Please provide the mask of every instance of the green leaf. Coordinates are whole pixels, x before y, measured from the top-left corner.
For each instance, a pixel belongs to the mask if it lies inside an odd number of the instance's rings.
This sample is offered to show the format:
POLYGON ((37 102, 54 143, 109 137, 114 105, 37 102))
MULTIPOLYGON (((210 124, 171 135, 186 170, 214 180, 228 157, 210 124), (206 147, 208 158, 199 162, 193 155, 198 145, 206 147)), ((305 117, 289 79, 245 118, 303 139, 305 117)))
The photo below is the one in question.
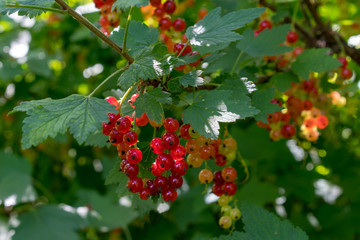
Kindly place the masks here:
POLYGON ((29 116, 24 120, 22 143, 22 148, 28 148, 34 145, 35 146, 46 139, 49 136, 54 137, 59 133, 64 134, 68 128, 80 144, 84 143, 88 136, 97 130, 101 130, 101 124, 103 121, 107 121, 107 112, 114 112, 114 107, 104 100, 96 98, 90 98, 81 95, 75 94, 62 99, 55 100, 51 99, 46 99, 35 101, 21 103, 18 107, 14 108, 14 111, 26 111, 29 116))
POLYGON ((36 198, 36 194, 31 182, 31 173, 32 169, 30 163, 26 159, 10 154, 0 152, 0 202, 6 206, 16 205, 18 203, 23 202, 34 201, 36 198))
POLYGON ((118 161, 117 160, 113 167, 106 176, 105 185, 115 184, 119 184, 118 185, 116 192, 120 198, 121 197, 124 196, 129 195, 130 192, 127 190, 126 186, 128 179, 128 178, 125 174, 120 171, 119 172, 121 160, 118 161))
POLYGON ((243 220, 245 233, 242 237, 237 239, 246 240, 262 240, 266 239, 277 240, 307 240, 308 238, 305 232, 298 227, 294 227, 288 220, 280 220, 277 216, 262 209, 262 208, 255 205, 243 202, 240 207, 243 216, 242 218, 243 220))
POLYGON ((144 113, 146 113, 149 119, 155 121, 160 124, 162 120, 164 115, 163 107, 162 107, 161 103, 165 104, 169 104, 173 101, 172 100, 169 93, 163 91, 159 88, 155 88, 150 90, 143 94, 140 94, 139 96, 134 103, 136 111, 136 116, 137 118, 141 117, 144 113))
POLYGON ((143 178, 150 178, 150 180, 153 176, 151 172, 148 170, 150 169, 152 164, 155 160, 157 156, 150 148, 150 142, 139 142, 137 145, 140 150, 142 151, 143 157, 141 162, 141 166, 139 170, 139 175, 143 178))
POLYGON ((272 82, 277 89, 278 90, 282 92, 284 92, 289 89, 291 88, 291 83, 298 83, 299 81, 298 77, 291 72, 285 72, 281 73, 277 73, 272 76, 270 81, 272 82))
POLYGON ((168 73, 168 69, 164 68, 162 60, 163 56, 166 54, 166 50, 163 45, 154 46, 145 48, 135 57, 134 62, 130 65, 129 69, 122 73, 118 80, 118 84, 121 89, 125 90, 129 88, 134 84, 140 79, 144 80, 155 79, 158 77, 168 73))
POLYGON ((202 72, 201 70, 194 70, 180 77, 179 81, 183 87, 186 87, 191 86, 196 87, 204 84, 204 80, 201 76, 202 72))
POLYGON ((256 115, 255 116, 255 120, 259 121, 266 122, 267 114, 273 113, 282 109, 281 107, 275 104, 271 103, 271 101, 274 97, 275 93, 275 88, 271 88, 269 89, 264 90, 260 91, 256 91, 253 95, 252 100, 253 107, 254 106, 261 111, 256 115))
POLYGON ((84 143, 85 146, 94 146, 101 147, 110 146, 110 143, 107 142, 109 138, 100 131, 96 131, 94 134, 90 134, 87 138, 84 143))
POLYGON ((15 235, 13 236, 13 240, 35 239, 38 240, 65 240, 63 239, 72 240, 78 240, 79 238, 77 230, 85 227, 85 223, 83 219, 78 215, 64 210, 60 207, 55 205, 44 205, 34 210, 24 213, 19 216, 20 225, 15 229, 15 235))
POLYGON ((117 0, 113 5, 113 9, 115 8, 125 10, 133 6, 142 7, 140 6, 145 6, 149 4, 149 1, 147 0, 117 0))
POLYGON ((239 28, 252 21, 260 15, 264 10, 263 8, 243 9, 233 12, 227 14, 221 17, 220 15, 221 9, 217 8, 208 13, 208 15, 194 25, 194 26, 187 28, 186 35, 190 41, 191 45, 196 46, 203 46, 212 47, 215 45, 222 44, 225 48, 227 45, 223 43, 229 43, 241 39, 241 35, 232 31, 239 28))
POLYGON ((292 48, 287 46, 281 45, 286 39, 287 34, 290 30, 290 25, 279 25, 281 26, 274 27, 270 30, 267 29, 262 32, 255 38, 253 31, 249 29, 244 32, 244 38, 237 43, 237 48, 245 52, 251 56, 255 57, 260 56, 273 56, 281 54, 292 50, 292 48))
POLYGON ((330 49, 325 48, 323 49, 311 49, 303 51, 298 57, 297 55, 296 61, 292 64, 291 69, 301 78, 308 80, 310 76, 310 72, 323 72, 331 70, 341 66, 341 63, 336 59, 326 54, 330 49))
MULTIPOLYGON (((127 48, 129 52, 132 56, 135 56, 141 52, 141 50, 153 44, 158 41, 159 32, 154 27, 149 27, 141 22, 137 21, 131 21, 129 26, 127 38, 127 48)), ((120 46, 122 46, 124 37, 125 29, 122 28, 118 31, 114 31, 110 38, 116 43, 120 46)))
MULTIPOLYGON (((46 12, 46 10, 34 9, 29 8, 13 7, 1 7, 0 10, 0 15, 3 15, 10 14, 18 12, 18 15, 23 16, 27 16, 30 18, 32 18, 36 16, 46 12)), ((5 4, 18 5, 26 5, 38 7, 50 7, 54 4, 54 0, 27 0, 7 1, 5 0, 5 4)))

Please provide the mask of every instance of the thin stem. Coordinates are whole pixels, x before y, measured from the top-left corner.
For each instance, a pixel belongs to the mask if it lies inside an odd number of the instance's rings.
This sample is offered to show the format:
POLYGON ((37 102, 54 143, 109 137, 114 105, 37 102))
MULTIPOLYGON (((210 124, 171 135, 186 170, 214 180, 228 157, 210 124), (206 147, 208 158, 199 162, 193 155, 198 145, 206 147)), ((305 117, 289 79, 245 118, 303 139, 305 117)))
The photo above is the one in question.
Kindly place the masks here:
POLYGON ((54 8, 45 7, 37 6, 28 5, 16 4, 6 4, 5 7, 23 8, 30 9, 36 9, 46 11, 50 11, 59 13, 64 14, 66 14, 66 11, 60 9, 54 8))
POLYGON ((297 1, 294 11, 292 18, 291 27, 292 30, 294 30, 294 27, 297 15, 298 10, 300 6, 300 2, 302 1, 297 1))
POLYGON ((128 17, 125 29, 124 38, 122 49, 122 53, 125 53, 127 51, 126 48, 127 39, 128 31, 130 23, 130 22, 132 15, 133 9, 134 7, 132 6, 129 11, 128 17))
MULTIPOLYGON (((119 113, 121 117, 121 108, 125 100, 131 91, 134 87, 135 86, 133 86, 129 88, 125 93, 121 99, 120 103, 119 104, 119 113)), ((135 122, 135 119, 134 120, 135 122)))
POLYGON ((124 57, 129 63, 129 64, 133 63, 134 59, 126 52, 123 53, 123 49, 119 46, 109 38, 103 33, 95 26, 85 18, 74 10, 62 0, 55 0, 58 4, 74 18, 101 39, 107 44, 124 57))
POLYGON ((185 45, 182 49, 177 56, 178 57, 180 57, 183 52, 188 45, 189 43, 189 41, 187 41, 185 45))
POLYGON ((132 240, 132 237, 130 232, 127 226, 126 228, 125 226, 124 231, 126 238, 126 240, 132 240))
POLYGON ((126 70, 129 67, 127 66, 125 67, 124 67, 120 69, 119 69, 113 73, 109 76, 102 82, 87 96, 88 98, 92 97, 92 95, 106 83, 113 77, 122 71, 126 70))
POLYGON ((232 68, 231 73, 232 74, 233 74, 237 66, 238 65, 241 58, 244 52, 242 51, 241 51, 238 56, 232 68))
POLYGON ((153 135, 152 139, 154 139, 156 137, 157 129, 158 128, 154 127, 153 135))
POLYGON ((246 175, 245 179, 244 180, 239 183, 242 184, 243 184, 247 182, 249 178, 250 174, 249 173, 248 167, 246 163, 242 158, 240 161, 241 163, 244 167, 244 171, 246 175))

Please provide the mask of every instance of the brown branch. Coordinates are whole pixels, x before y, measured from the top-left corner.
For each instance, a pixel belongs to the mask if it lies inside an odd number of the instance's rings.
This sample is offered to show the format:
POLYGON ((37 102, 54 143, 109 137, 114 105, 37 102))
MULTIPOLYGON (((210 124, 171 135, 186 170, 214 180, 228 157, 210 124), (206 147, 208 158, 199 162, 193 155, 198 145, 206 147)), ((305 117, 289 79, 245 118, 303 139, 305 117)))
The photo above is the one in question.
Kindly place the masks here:
POLYGON ((123 49, 114 42, 103 33, 90 22, 85 18, 74 10, 62 0, 55 0, 55 1, 75 19, 87 28, 112 48, 124 57, 129 63, 129 64, 133 63, 134 59, 125 51, 123 53, 123 49))
POLYGON ((260 0, 259 3, 261 5, 273 11, 274 12, 278 11, 277 10, 277 8, 273 5, 269 3, 265 0, 260 0))

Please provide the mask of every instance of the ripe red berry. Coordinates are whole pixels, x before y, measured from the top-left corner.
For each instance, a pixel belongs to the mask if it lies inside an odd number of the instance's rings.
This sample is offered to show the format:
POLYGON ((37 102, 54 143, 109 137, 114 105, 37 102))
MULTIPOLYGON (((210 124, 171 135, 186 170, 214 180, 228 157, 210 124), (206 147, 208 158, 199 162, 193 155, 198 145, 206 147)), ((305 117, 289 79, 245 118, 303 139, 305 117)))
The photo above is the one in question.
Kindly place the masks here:
POLYGON ((314 82, 310 80, 309 80, 302 82, 302 89, 306 92, 311 92, 315 86, 314 82))
POLYGON ((138 139, 138 135, 133 131, 129 131, 125 133, 123 137, 124 143, 125 141, 128 145, 132 146, 131 145, 137 144, 136 143, 138 139))
POLYGON ((183 180, 181 176, 170 175, 168 178, 168 183, 171 188, 180 188, 182 186, 183 182, 183 180))
POLYGON ((298 39, 298 35, 297 33, 293 31, 289 31, 286 38, 288 43, 296 43, 298 39))
POLYGON ((128 163, 124 166, 123 170, 124 169, 123 171, 126 176, 130 178, 132 178, 136 177, 139 171, 139 167, 137 165, 129 163, 128 163))
POLYGON ((175 19, 172 25, 175 31, 181 32, 185 30, 186 26, 186 24, 185 20, 181 18, 176 18, 178 19, 175 19))
POLYGON ((223 154, 218 154, 217 156, 216 154, 215 160, 215 164, 219 166, 224 166, 226 164, 227 160, 226 156, 222 155, 223 154))
POLYGON ((167 170, 171 169, 174 164, 174 160, 171 156, 170 154, 164 153, 160 153, 156 158, 156 163, 159 168, 164 171, 167 170))
POLYGON ((159 154, 163 152, 165 148, 162 143, 161 139, 159 138, 155 138, 151 140, 150 145, 151 150, 156 154, 159 154))
POLYGON ((267 20, 264 20, 259 23, 259 28, 260 32, 266 29, 267 28, 270 30, 272 28, 272 24, 271 22, 267 20))
POLYGON ((186 156, 186 151, 185 147, 179 144, 174 150, 171 150, 171 155, 174 160, 183 160, 186 156))
POLYGON ((165 188, 163 192, 162 190, 162 194, 161 194, 164 201, 168 202, 172 202, 176 200, 177 196, 177 193, 175 189, 173 188, 166 188, 166 190, 165 188))
POLYGON ((121 161, 120 164, 120 169, 123 173, 124 172, 124 168, 126 165, 127 163, 128 165, 127 159, 126 161, 125 159, 121 161))
POLYGON ((327 127, 328 123, 328 118, 326 116, 322 115, 316 118, 317 124, 317 126, 319 129, 323 129, 327 127))
POLYGON ((237 177, 237 171, 232 167, 229 166, 222 169, 221 174, 222 178, 227 182, 233 182, 237 177))
POLYGON ((176 132, 179 128, 179 122, 174 118, 173 118, 170 117, 165 119, 163 124, 166 131, 169 132, 176 132))
POLYGON ((223 184, 225 182, 223 178, 222 177, 221 171, 216 171, 214 174, 214 182, 218 184, 223 184))
POLYGON ((116 122, 120 117, 120 115, 118 114, 112 113, 108 113, 108 118, 110 122, 111 125, 114 126, 115 126, 116 122))
POLYGON ((157 7, 161 5, 161 0, 150 0, 150 4, 154 7, 157 7))
POLYGON ((307 118, 309 119, 306 119, 303 123, 304 126, 308 129, 314 128, 317 124, 317 123, 316 119, 312 118, 307 118))
POLYGON ((347 79, 351 78, 353 74, 351 69, 347 68, 342 68, 341 71, 340 75, 345 79, 347 79))
POLYGON ((284 138, 288 138, 288 139, 294 136, 296 131, 295 127, 293 125, 289 124, 285 124, 281 129, 281 133, 284 138))
MULTIPOLYGON (((136 122, 135 120, 137 126, 142 127, 146 125, 149 121, 149 119, 147 115, 146 114, 145 112, 140 118, 136 118, 136 122)), ((134 115, 133 117, 135 117, 134 115)))
POLYGON ((161 191, 168 187, 168 182, 166 177, 162 176, 157 176, 154 180, 154 184, 156 188, 160 191, 161 191))
POLYGON ((136 164, 140 162, 141 161, 143 156, 142 155, 142 154, 141 150, 140 150, 136 148, 132 148, 128 150, 126 156, 127 161, 132 164, 136 164))
POLYGON ((237 185, 233 182, 225 182, 222 187, 222 189, 225 195, 230 196, 234 195, 236 193, 237 189, 237 185))
POLYGON ((123 134, 122 134, 115 128, 114 127, 109 135, 109 140, 112 145, 116 145, 122 142, 123 140, 123 134))
POLYGON ((133 104, 139 95, 140 94, 136 93, 132 95, 129 101, 129 102, 132 107, 132 108, 136 108, 135 107, 133 104))
POLYGON ((165 18, 161 18, 159 21, 159 29, 163 31, 165 31, 169 29, 170 29, 170 28, 172 24, 171 19, 167 17, 163 17, 165 18))
POLYGON ((113 128, 111 125, 112 124, 108 124, 104 122, 102 124, 103 129, 102 127, 102 133, 107 136, 110 134, 113 128))
POLYGON ((154 163, 152 163, 151 167, 151 171, 154 176, 161 176, 163 172, 163 171, 156 163, 155 161, 154 163))
POLYGON ((176 5, 174 1, 170 0, 166 1, 163 5, 163 8, 166 13, 170 14, 174 13, 176 9, 176 5))
POLYGON ((148 180, 146 183, 146 187, 150 192, 152 196, 158 195, 160 192, 156 187, 153 180, 148 180))
POLYGON ((339 57, 338 60, 339 61, 341 62, 342 66, 340 67, 345 68, 347 68, 345 67, 349 64, 348 63, 345 57, 339 57))
POLYGON ((163 18, 165 14, 165 11, 160 7, 158 8, 156 8, 154 12, 154 15, 159 18, 163 18))
POLYGON ((116 127, 119 132, 124 134, 125 133, 131 129, 131 122, 128 118, 124 117, 122 117, 118 119, 116 123, 116 127))
MULTIPOLYGON (((200 57, 197 61, 190 63, 189 64, 189 65, 194 67, 198 66, 201 62, 201 58, 200 57)), ((190 56, 197 55, 201 56, 200 55, 200 53, 196 51, 192 51, 190 54, 190 56)))
POLYGON ((138 177, 133 177, 135 178, 130 178, 127 183, 127 187, 130 192, 135 193, 140 192, 140 191, 143 187, 143 183, 142 179, 138 177))
POLYGON ((205 8, 203 8, 198 11, 198 15, 200 20, 204 18, 208 13, 208 10, 205 8))
POLYGON ((111 96, 107 97, 104 99, 109 102, 109 104, 116 106, 118 109, 119 105, 119 104, 116 98, 111 96))
POLYGON ((211 147, 210 145, 206 146, 208 145, 204 145, 200 147, 198 151, 199 152, 199 156, 203 159, 205 160, 209 160, 212 154, 211 147))
POLYGON ((149 189, 145 188, 143 188, 139 193, 139 197, 143 200, 147 200, 151 195, 151 193, 149 189))
POLYGON ((313 104, 311 100, 304 100, 303 103, 303 109, 306 110, 311 110, 313 106, 313 104))
POLYGON ((118 154, 121 159, 126 159, 126 154, 130 147, 127 143, 123 142, 119 144, 118 143, 117 148, 118 154))
POLYGON ((179 133, 180 131, 180 136, 184 139, 189 139, 193 138, 189 135, 189 132, 190 124, 183 124, 180 128, 179 133))
POLYGON ((222 190, 223 186, 223 183, 216 183, 215 184, 214 183, 212 187, 212 191, 216 196, 220 196, 224 194, 224 191, 222 190))
POLYGON ((190 45, 186 45, 185 43, 177 43, 175 44, 173 49, 176 54, 179 54, 182 50, 185 46, 185 48, 181 54, 181 56, 183 56, 190 53, 192 50, 190 45))
POLYGON ((176 161, 173 166, 171 170, 172 174, 178 176, 183 176, 188 170, 188 163, 184 160, 179 160, 181 161, 176 161))
POLYGON ((169 132, 167 132, 163 134, 161 139, 164 147, 169 150, 173 150, 177 147, 179 143, 179 139, 177 135, 175 133, 169 132))

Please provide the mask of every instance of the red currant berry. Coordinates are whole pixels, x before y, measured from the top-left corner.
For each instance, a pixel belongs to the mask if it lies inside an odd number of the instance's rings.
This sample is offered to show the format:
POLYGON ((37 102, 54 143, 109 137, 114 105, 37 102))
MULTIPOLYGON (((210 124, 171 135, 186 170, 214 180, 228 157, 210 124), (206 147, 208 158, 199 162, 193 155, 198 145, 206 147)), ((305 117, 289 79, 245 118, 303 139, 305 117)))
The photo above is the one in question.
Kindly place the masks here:
POLYGON ((169 132, 176 132, 179 128, 179 122, 174 118, 169 117, 164 120, 164 124, 163 124, 166 131, 169 132))
POLYGON ((113 128, 111 125, 112 124, 108 124, 104 122, 102 124, 103 130, 102 128, 102 133, 107 136, 110 134, 113 128))
POLYGON ((176 5, 174 1, 170 0, 166 1, 163 5, 163 8, 166 13, 170 14, 174 13, 176 9, 176 5))
POLYGON ((173 166, 171 170, 172 174, 178 176, 183 176, 188 170, 188 163, 184 160, 179 160, 181 161, 176 161, 173 166))
POLYGON ((146 114, 145 112, 140 118, 136 118, 136 125, 140 127, 142 127, 146 125, 149 121, 149 119, 147 115, 146 114))
POLYGON ((307 81, 302 82, 302 89, 306 92, 311 92, 315 86, 314 82, 309 80, 307 81))
POLYGON ((236 193, 237 189, 237 185, 233 182, 225 182, 222 187, 222 189, 225 195, 230 196, 234 195, 236 193))
POLYGON ((132 108, 136 108, 135 107, 133 104, 139 95, 140 94, 136 93, 134 94, 133 94, 128 102, 129 102, 132 107, 132 108))
POLYGON ((204 18, 208 13, 208 10, 205 8, 203 8, 198 11, 198 15, 200 20, 204 18))
POLYGON ((271 22, 267 20, 264 20, 259 23, 259 28, 260 32, 266 29, 267 28, 270 30, 272 28, 272 24, 271 22))
POLYGON ((303 109, 306 110, 311 110, 313 106, 313 104, 311 100, 304 100, 303 103, 303 109))
POLYGON ((124 166, 124 171, 123 171, 126 176, 130 178, 132 178, 136 177, 139 171, 139 167, 137 165, 128 163, 124 166))
POLYGON ((168 187, 168 181, 166 177, 162 176, 157 176, 154 180, 154 184, 156 188, 160 191, 161 191, 168 187))
POLYGON ((119 132, 124 134, 125 133, 131 129, 131 122, 128 118, 124 117, 122 117, 118 119, 116 123, 116 127, 119 132))
POLYGON ((191 139, 187 141, 185 145, 185 150, 186 148, 187 153, 192 154, 194 154, 198 152, 200 147, 200 145, 198 141, 194 139, 191 139))
POLYGON ((288 139, 294 136, 296 131, 295 127, 293 125, 289 124, 285 124, 281 129, 281 134, 283 137, 288 139))
POLYGON ((162 8, 158 7, 160 8, 156 8, 154 12, 154 15, 159 18, 163 18, 165 14, 165 12, 162 8))
POLYGON ((159 154, 163 152, 165 148, 162 143, 161 139, 159 138, 155 138, 151 140, 150 145, 151 150, 156 154, 159 154))
POLYGON ((112 145, 116 145, 122 142, 123 140, 123 134, 122 134, 115 128, 113 128, 109 136, 109 140, 112 145))
POLYGON ((121 159, 126 159, 126 154, 130 147, 127 143, 123 142, 119 144, 118 143, 117 148, 118 154, 121 159))
POLYGON ((151 167, 151 171, 154 176, 161 176, 163 172, 163 171, 156 163, 155 161, 154 163, 152 163, 151 167))
POLYGON ((166 149, 170 150, 174 150, 178 145, 179 144, 179 140, 178 136, 174 133, 170 132, 167 132, 163 134, 161 139, 163 144, 165 148, 166 149))
POLYGON ((216 196, 220 196, 224 194, 224 191, 222 190, 223 186, 223 184, 215 183, 214 185, 213 183, 212 190, 212 194, 213 192, 216 196))
POLYGON ((151 193, 149 189, 145 188, 143 188, 139 193, 139 197, 143 200, 147 200, 151 195, 151 193))
POLYGON ((183 180, 181 176, 177 176, 171 175, 168 178, 168 183, 171 188, 180 188, 182 186, 183 182, 183 180))
POLYGON ((150 0, 150 4, 154 7, 157 7, 161 5, 161 0, 150 0))
POLYGON ((298 39, 298 35, 297 33, 293 31, 289 31, 286 38, 288 43, 293 44, 291 43, 296 43, 298 39))
POLYGON ((125 159, 121 161, 120 164, 120 169, 123 173, 124 172, 124 168, 126 165, 127 163, 128 165, 127 159, 126 161, 125 159))
POLYGON ((142 179, 138 177, 133 177, 135 178, 130 178, 127 183, 127 187, 130 192, 135 193, 140 192, 143 187, 143 183, 142 179))
POLYGON ((320 129, 323 129, 327 127, 329 122, 328 123, 328 118, 326 116, 322 115, 316 118, 317 123, 317 127, 320 129))
POLYGON ((128 150, 126 156, 127 161, 132 164, 136 164, 140 162, 141 161, 143 156, 142 155, 142 154, 141 150, 140 150, 136 148, 132 148, 128 150))
POLYGON ((183 43, 177 43, 175 44, 173 49, 176 54, 179 54, 182 50, 181 56, 183 56, 187 54, 191 53, 192 49, 190 48, 192 47, 183 43), (184 50, 182 49, 185 48, 184 50))
POLYGON ((171 155, 166 153, 162 153, 158 155, 156 159, 156 163, 159 168, 164 171, 167 170, 171 169, 174 164, 174 160, 171 156, 171 155))
POLYGON ((183 124, 180 128, 179 133, 180 131, 180 136, 184 139, 189 139, 193 138, 189 135, 189 132, 190 124, 183 124))
POLYGON ((185 20, 181 18, 176 18, 178 19, 175 19, 172 25, 175 31, 181 32, 185 30, 186 26, 186 24, 185 20))
POLYGON ((171 19, 167 17, 163 17, 165 18, 161 18, 159 21, 159 29, 163 31, 165 31, 169 29, 170 29, 172 22, 171 24, 171 19))
POLYGON ((237 177, 237 171, 232 167, 229 166, 222 169, 221 174, 222 178, 227 182, 233 182, 237 177))
POLYGON ((119 105, 119 104, 116 98, 111 96, 107 97, 104 99, 109 102, 109 104, 116 106, 118 109, 119 105))
POLYGON ((307 118, 309 119, 306 119, 303 123, 304 126, 308 129, 314 128, 317 124, 317 123, 316 119, 312 118, 307 118))
POLYGON ((156 187, 153 180, 148 180, 146 183, 146 187, 150 192, 152 196, 158 195, 160 193, 158 189, 156 187))
POLYGON ((353 74, 351 69, 347 68, 342 68, 340 75, 345 79, 347 79, 351 78, 353 74))
MULTIPOLYGON (((189 65, 194 67, 198 66, 201 62, 201 58, 199 57, 200 58, 196 61, 189 64, 189 65)), ((190 54, 190 56, 197 55, 201 56, 200 55, 200 53, 196 51, 192 51, 190 54)))
POLYGON ((219 166, 224 166, 226 164, 227 160, 226 156, 222 155, 223 154, 218 154, 217 156, 216 154, 215 160, 215 164, 219 166))
POLYGON ((124 142, 131 146, 132 145, 136 144, 136 143, 138 140, 138 135, 133 131, 129 131, 125 133, 123 137, 124 142))
POLYGON ((168 202, 172 202, 176 200, 177 196, 177 193, 175 189, 171 188, 166 188, 163 192, 162 190, 162 194, 161 194, 164 201, 168 202))
POLYGON ((198 176, 200 182, 203 183, 207 184, 213 181, 213 177, 214 177, 212 172, 208 169, 204 169, 202 170, 201 170, 198 176))
POLYGON ((342 65, 341 67, 346 68, 346 67, 348 64, 348 63, 345 57, 340 57, 339 56, 338 61, 340 61, 342 65))
POLYGON ((179 71, 183 71, 186 67, 188 65, 181 65, 176 67, 175 66, 175 70, 179 71))
POLYGON ((174 150, 171 150, 171 155, 174 160, 183 160, 186 156, 186 151, 185 147, 179 144, 174 150))
POLYGON ((204 145, 200 147, 199 150, 199 155, 202 159, 207 160, 209 160, 212 154, 211 147, 206 145, 204 145))
POLYGON ((116 122, 120 117, 120 115, 118 114, 112 113, 108 113, 108 118, 110 122, 111 125, 115 126, 116 122))
POLYGON ((94 3, 96 8, 100 8, 105 4, 103 0, 93 0, 94 3))

